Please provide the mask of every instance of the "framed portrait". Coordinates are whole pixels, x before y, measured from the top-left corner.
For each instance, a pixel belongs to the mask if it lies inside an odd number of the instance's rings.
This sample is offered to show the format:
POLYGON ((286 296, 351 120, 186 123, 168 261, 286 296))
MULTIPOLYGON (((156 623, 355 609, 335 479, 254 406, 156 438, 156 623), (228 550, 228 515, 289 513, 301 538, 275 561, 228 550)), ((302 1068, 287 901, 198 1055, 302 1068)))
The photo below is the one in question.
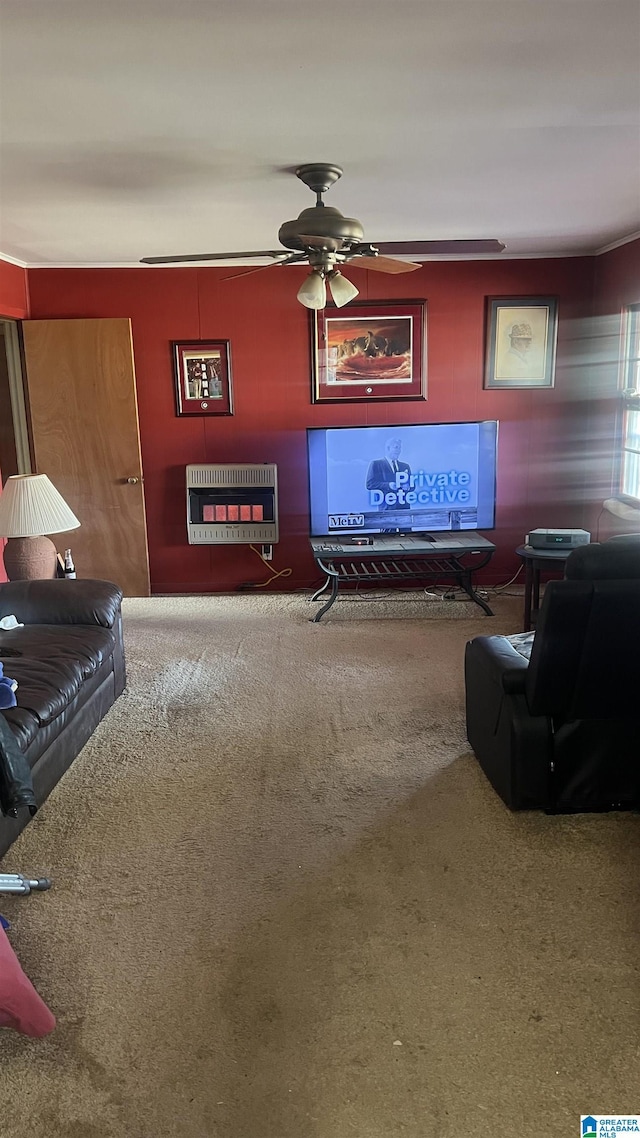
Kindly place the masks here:
POLYGON ((350 305, 346 310, 331 307, 311 312, 312 360, 312 402, 329 402, 421 400, 426 399, 426 302, 422 300, 392 302, 365 302, 350 305))
POLYGON ((557 297, 488 297, 487 302, 486 329, 485 388, 525 388, 554 386, 557 331, 557 297))
POLYGON ((176 391, 176 415, 233 415, 233 407, 229 340, 215 341, 172 342, 176 391))

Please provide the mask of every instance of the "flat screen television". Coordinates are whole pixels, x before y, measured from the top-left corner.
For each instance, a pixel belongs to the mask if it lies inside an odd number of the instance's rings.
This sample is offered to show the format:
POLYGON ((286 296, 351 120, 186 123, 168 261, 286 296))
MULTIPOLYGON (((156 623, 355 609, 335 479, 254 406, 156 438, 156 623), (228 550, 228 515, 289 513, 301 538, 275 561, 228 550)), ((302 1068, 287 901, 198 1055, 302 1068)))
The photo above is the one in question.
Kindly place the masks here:
POLYGON ((350 534, 409 533, 484 529, 493 529, 495 520, 496 469, 498 421, 394 426, 369 426, 307 429, 310 496, 311 536, 350 534))

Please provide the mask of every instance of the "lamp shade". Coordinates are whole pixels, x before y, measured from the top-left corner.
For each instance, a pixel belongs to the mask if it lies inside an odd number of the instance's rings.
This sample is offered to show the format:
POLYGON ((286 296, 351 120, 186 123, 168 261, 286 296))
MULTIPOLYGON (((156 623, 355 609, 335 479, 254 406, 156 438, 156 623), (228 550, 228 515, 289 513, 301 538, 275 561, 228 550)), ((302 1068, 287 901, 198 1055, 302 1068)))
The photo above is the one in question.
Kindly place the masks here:
POLYGON ((347 279, 336 269, 331 272, 328 276, 328 281, 334 303, 337 307, 341 307, 357 296, 359 291, 352 282, 347 279))
POLYGON ((34 537, 63 532, 78 528, 81 524, 75 515, 46 475, 17 475, 9 477, 0 496, 0 536, 8 538, 34 537))
POLYGON ((313 270, 305 279, 297 294, 297 298, 302 304, 311 309, 323 309, 326 304, 326 286, 322 273, 313 270))

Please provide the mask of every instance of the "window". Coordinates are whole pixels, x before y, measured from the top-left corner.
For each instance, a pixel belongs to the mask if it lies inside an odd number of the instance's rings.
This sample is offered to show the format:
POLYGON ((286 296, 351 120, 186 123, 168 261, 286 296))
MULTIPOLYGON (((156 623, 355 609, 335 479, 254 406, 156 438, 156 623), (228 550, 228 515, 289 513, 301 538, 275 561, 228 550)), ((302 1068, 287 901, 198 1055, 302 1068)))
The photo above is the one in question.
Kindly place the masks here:
POLYGON ((620 493, 640 501, 640 304, 635 304, 628 307, 625 312, 624 352, 622 362, 621 380, 623 403, 623 425, 620 482, 620 493))

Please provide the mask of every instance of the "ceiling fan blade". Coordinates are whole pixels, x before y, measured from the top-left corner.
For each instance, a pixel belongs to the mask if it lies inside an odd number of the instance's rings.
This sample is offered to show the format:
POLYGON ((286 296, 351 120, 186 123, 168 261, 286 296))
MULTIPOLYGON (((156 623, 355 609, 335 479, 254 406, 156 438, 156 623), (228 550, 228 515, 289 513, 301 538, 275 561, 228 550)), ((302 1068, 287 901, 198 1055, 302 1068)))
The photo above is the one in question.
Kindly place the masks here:
POLYGON ((414 271, 423 267, 419 264, 397 260, 388 257, 357 255, 349 259, 348 264, 370 270, 383 272, 393 274, 399 274, 414 271))
POLYGON ((306 255, 303 253, 292 255, 282 260, 272 262, 271 264, 256 266, 243 272, 235 272, 228 276, 221 278, 223 281, 236 279, 272 268, 278 265, 284 265, 289 264, 306 259, 306 255))
POLYGON ((234 280, 274 267, 275 262, 270 264, 257 266, 242 272, 243 271, 235 272, 228 276, 221 278, 222 281, 234 280))
POLYGON ((149 257, 141 258, 141 263, 150 264, 160 264, 239 259, 262 257, 278 258, 288 256, 285 249, 277 251, 250 251, 208 254, 149 257))
POLYGON ((331 252, 336 252, 343 247, 344 242, 340 239, 323 236, 298 235, 300 240, 310 247, 324 249, 331 252))
POLYGON ((454 240, 408 241, 373 243, 376 248, 383 254, 412 256, 417 257, 421 255, 476 255, 502 252, 505 246, 502 242, 492 239, 480 239, 476 240, 454 240))

